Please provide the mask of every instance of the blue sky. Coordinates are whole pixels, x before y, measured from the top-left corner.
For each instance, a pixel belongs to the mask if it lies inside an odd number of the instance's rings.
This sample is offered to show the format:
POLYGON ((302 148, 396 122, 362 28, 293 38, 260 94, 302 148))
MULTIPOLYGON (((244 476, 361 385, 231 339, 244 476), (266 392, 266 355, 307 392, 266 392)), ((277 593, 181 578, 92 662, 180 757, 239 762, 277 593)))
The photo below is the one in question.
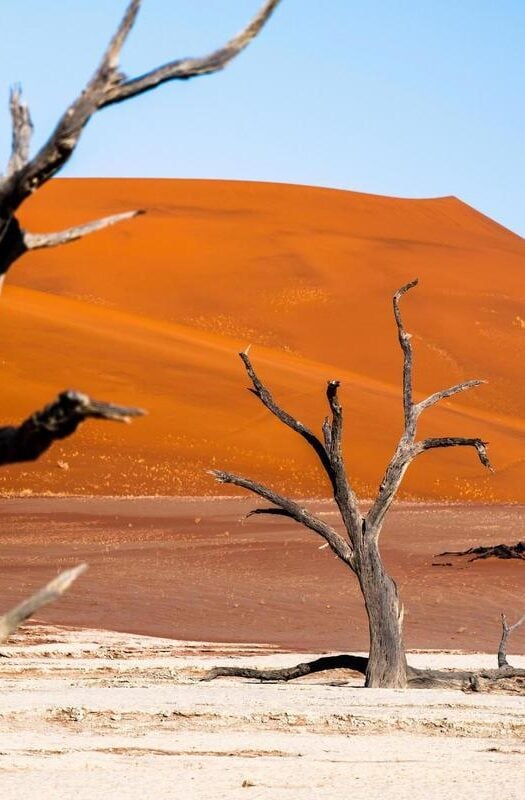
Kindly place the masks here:
MULTIPOLYGON (((396 196, 421 197, 453 194, 525 236, 525 0, 284 0, 259 39, 222 74, 174 84, 99 113, 87 128, 76 154, 62 175, 200 177, 262 180, 321 185, 396 196)), ((19 81, 31 106, 35 127, 35 144, 41 144, 64 109, 90 75, 126 4, 123 0, 4 0, 0 3, 2 107, 0 113, 0 150, 7 159, 10 133, 6 109, 9 86, 19 81)), ((128 74, 139 73, 175 57, 205 53, 239 30, 260 5, 258 0, 143 0, 143 8, 123 54, 122 67, 128 74)))

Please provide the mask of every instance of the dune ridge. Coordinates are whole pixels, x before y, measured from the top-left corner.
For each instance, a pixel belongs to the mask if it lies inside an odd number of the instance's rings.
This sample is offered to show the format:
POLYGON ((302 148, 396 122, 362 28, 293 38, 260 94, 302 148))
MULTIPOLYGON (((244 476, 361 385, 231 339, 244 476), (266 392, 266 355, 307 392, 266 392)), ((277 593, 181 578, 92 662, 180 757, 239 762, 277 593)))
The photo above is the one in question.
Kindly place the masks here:
POLYGON ((347 462, 357 489, 363 496, 372 496, 403 424, 400 393, 401 359, 391 312, 391 294, 415 275, 422 283, 404 302, 405 323, 414 336, 416 393, 421 396, 470 377, 485 378, 489 383, 431 411, 421 424, 421 434, 479 436, 489 441, 496 474, 485 472, 473 453, 456 450, 422 455, 407 474, 402 496, 413 499, 490 502, 525 501, 525 422, 520 362, 523 358, 525 241, 455 198, 408 200, 309 187, 220 181, 136 179, 63 179, 54 181, 28 203, 22 222, 33 231, 52 230, 121 210, 145 207, 147 215, 63 248, 29 254, 13 270, 4 289, 0 317, 3 371, 2 418, 9 424, 48 400, 60 389, 71 385, 106 399, 143 405, 151 414, 128 428, 90 425, 34 465, 21 465, 0 475, 0 492, 166 495, 224 494, 205 472, 216 466, 251 475, 300 496, 325 495, 329 490, 305 444, 276 421, 244 390, 247 384, 237 352, 251 342, 254 363, 282 405, 318 431, 325 413, 324 390, 326 379, 340 378, 345 409, 347 462))

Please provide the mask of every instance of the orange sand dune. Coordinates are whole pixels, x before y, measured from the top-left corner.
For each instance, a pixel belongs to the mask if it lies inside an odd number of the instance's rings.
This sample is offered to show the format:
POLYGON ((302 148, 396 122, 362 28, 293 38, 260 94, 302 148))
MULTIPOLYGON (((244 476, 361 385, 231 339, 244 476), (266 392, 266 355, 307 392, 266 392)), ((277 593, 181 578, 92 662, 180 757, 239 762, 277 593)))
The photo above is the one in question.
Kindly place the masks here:
POLYGON ((2 418, 11 423, 48 400, 61 388, 73 386, 105 399, 144 406, 151 415, 127 427, 89 423, 76 437, 54 448, 38 463, 2 471, 1 491, 190 495, 223 492, 205 472, 213 466, 240 471, 297 494, 324 495, 328 488, 305 444, 271 417, 250 394, 237 351, 252 342, 254 362, 283 405, 317 430, 325 413, 324 389, 327 378, 341 378, 346 415, 347 461, 357 489, 369 497, 378 483, 402 425, 400 393, 401 359, 391 312, 391 295, 401 284, 417 276, 422 284, 403 301, 406 325, 414 335, 416 392, 424 394, 471 377, 487 378, 489 384, 430 411, 420 427, 423 434, 480 436, 489 441, 496 474, 485 472, 472 452, 460 449, 425 454, 409 469, 404 486, 404 497, 489 501, 525 501, 525 424, 522 369, 524 328, 525 241, 452 197, 424 200, 404 200, 308 187, 214 181, 74 179, 54 181, 28 204, 22 221, 32 230, 52 230, 125 209, 145 208, 147 215, 63 248, 30 254, 12 269, 0 305, 2 348, 2 418))

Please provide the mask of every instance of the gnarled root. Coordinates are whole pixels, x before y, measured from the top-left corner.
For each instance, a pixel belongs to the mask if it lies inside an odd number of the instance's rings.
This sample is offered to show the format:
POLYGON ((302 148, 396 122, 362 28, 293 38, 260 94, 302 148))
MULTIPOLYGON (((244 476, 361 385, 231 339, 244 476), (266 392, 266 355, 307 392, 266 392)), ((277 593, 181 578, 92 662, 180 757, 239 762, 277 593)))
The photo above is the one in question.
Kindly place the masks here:
POLYGON ((301 663, 289 668, 262 670, 252 668, 232 667, 217 667, 207 672, 201 681, 211 681, 218 677, 241 677, 254 679, 263 682, 285 682, 319 672, 338 669, 346 669, 358 672, 365 675, 369 658, 352 655, 342 654, 342 655, 322 657, 313 661, 301 663))
MULTIPOLYGON (((472 671, 419 669, 407 666, 407 684, 409 688, 449 688, 476 691, 490 691, 495 689, 501 681, 506 681, 505 690, 525 692, 525 669, 505 667, 499 669, 472 671)), ((201 681, 210 681, 220 677, 238 677, 252 679, 261 682, 286 682, 315 673, 340 669, 366 674, 368 658, 349 654, 343 654, 335 656, 327 656, 308 662, 304 662, 288 668, 263 670, 252 668, 227 666, 214 668, 205 674, 201 681)))

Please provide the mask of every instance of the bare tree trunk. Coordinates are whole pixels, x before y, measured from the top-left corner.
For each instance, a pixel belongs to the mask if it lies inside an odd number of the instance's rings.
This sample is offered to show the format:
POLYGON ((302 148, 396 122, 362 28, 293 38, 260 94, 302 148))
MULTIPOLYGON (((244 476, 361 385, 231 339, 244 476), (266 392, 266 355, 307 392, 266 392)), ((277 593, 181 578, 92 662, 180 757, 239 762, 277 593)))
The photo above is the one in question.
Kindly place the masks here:
MULTIPOLYGON (((396 584, 386 571, 382 562, 378 544, 383 521, 394 500, 408 466, 418 456, 428 450, 453 447, 472 447, 483 465, 492 471, 486 448, 487 443, 481 439, 453 436, 416 440, 417 424, 422 412, 459 393, 482 384, 480 380, 469 380, 435 393, 416 403, 413 396, 411 335, 405 330, 400 310, 400 299, 418 283, 414 280, 400 288, 393 297, 393 307, 399 342, 403 353, 403 394, 404 428, 395 451, 386 469, 377 494, 367 514, 363 515, 345 466, 342 447, 343 411, 338 395, 339 380, 328 380, 327 398, 332 417, 326 416, 322 426, 322 440, 310 429, 277 404, 271 393, 255 372, 248 355, 248 348, 240 355, 252 384, 250 389, 266 408, 284 424, 300 435, 315 452, 329 480, 344 529, 343 533, 315 516, 301 504, 251 479, 223 471, 212 470, 217 481, 247 489, 272 504, 269 508, 260 508, 251 513, 264 514, 278 514, 292 519, 323 538, 332 551, 357 576, 364 600, 369 623, 370 649, 366 670, 366 687, 404 688, 409 681, 427 682, 436 678, 430 671, 418 671, 407 667, 403 638, 403 609, 396 584)), ((212 677, 247 673, 229 669, 211 672, 212 677)), ((298 676, 301 671, 280 671, 282 681, 298 676)), ((261 671, 252 669, 250 677, 260 677, 261 671)), ((270 679, 275 679, 279 671, 272 670, 270 679)), ((465 673, 457 680, 464 680, 465 673)))
POLYGON ((407 683, 407 667, 403 636, 403 609, 396 584, 386 571, 382 562, 377 543, 374 539, 366 539, 356 551, 356 572, 364 600, 369 623, 370 645, 365 685, 369 687, 404 688, 407 683))

